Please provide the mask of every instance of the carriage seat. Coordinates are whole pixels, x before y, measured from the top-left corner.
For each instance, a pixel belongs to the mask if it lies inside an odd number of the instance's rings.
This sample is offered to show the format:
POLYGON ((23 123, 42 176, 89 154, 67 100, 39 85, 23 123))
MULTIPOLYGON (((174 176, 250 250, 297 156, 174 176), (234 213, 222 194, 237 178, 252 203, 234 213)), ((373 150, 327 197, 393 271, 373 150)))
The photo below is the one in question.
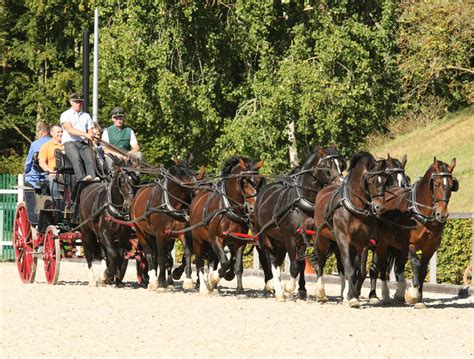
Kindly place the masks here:
POLYGON ((64 152, 56 148, 55 153, 56 165, 56 169, 59 173, 64 174, 74 174, 74 170, 70 160, 64 152))

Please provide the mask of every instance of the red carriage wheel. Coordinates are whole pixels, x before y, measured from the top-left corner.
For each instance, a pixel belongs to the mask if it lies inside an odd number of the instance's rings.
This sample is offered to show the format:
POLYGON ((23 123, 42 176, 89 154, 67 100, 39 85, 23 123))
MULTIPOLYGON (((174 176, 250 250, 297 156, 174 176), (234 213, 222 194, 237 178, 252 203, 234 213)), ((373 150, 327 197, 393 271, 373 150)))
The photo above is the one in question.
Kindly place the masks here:
POLYGON ((21 279, 25 283, 30 283, 34 282, 37 264, 37 257, 33 254, 34 246, 34 240, 31 225, 28 219, 27 211, 24 203, 19 203, 15 215, 13 235, 13 244, 18 271, 21 279))
POLYGON ((61 255, 60 239, 57 236, 57 231, 56 227, 52 226, 48 226, 45 234, 44 241, 44 251, 43 256, 45 272, 46 279, 48 283, 53 285, 57 284, 59 275, 61 255))

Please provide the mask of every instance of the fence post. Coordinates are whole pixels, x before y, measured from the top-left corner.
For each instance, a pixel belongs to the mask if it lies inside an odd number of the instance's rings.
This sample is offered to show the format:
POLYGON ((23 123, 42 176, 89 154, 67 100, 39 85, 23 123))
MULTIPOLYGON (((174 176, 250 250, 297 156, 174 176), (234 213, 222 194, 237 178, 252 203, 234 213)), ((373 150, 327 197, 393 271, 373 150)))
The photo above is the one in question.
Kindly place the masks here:
POLYGON ((24 175, 22 174, 18 174, 18 192, 17 203, 20 203, 24 201, 23 193, 24 179, 24 175))
POLYGON ((434 252, 429 264, 430 278, 430 284, 436 284, 437 282, 437 252, 434 252))

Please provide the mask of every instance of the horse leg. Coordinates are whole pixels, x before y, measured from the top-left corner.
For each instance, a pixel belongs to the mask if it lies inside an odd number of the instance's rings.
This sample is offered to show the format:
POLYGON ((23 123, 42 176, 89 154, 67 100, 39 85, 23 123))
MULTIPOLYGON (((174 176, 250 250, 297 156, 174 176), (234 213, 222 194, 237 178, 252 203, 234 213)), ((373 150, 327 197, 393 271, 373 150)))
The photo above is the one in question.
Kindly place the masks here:
POLYGON ((148 270, 147 274, 149 279, 147 288, 151 291, 157 289, 158 287, 158 281, 156 267, 155 263, 156 263, 155 259, 156 255, 156 250, 150 246, 146 246, 144 249, 145 256, 147 263, 148 270))
POLYGON ((356 295, 357 299, 360 296, 362 287, 366 277, 367 271, 366 266, 369 248, 368 247, 364 247, 361 251, 357 251, 356 257, 356 264, 358 269, 357 272, 357 290, 356 295))
POLYGON ((354 262, 356 253, 354 249, 349 245, 350 238, 347 234, 336 231, 336 237, 338 245, 340 252, 342 262, 344 269, 345 282, 345 286, 343 294, 343 303, 347 303, 351 307, 355 308, 359 308, 360 304, 356 296, 357 289, 356 278, 356 271, 354 267, 354 262))
POLYGON ((289 270, 290 274, 290 280, 284 283, 284 288, 285 292, 289 293, 293 293, 296 288, 296 279, 299 273, 298 265, 296 259, 297 250, 296 249, 296 241, 292 238, 288 243, 286 247, 290 262, 290 266, 289 270))
POLYGON ((167 243, 166 259, 167 277, 167 285, 168 289, 170 289, 174 288, 175 284, 173 279, 172 272, 174 264, 172 253, 175 243, 175 239, 171 237, 169 237, 167 243))
POLYGON ((94 248, 93 244, 96 239, 94 232, 89 228, 87 226, 83 226, 81 230, 81 236, 82 244, 84 252, 84 256, 86 259, 89 271, 89 286, 93 287, 97 287, 97 281, 93 269, 93 265, 92 265, 94 253, 94 248))
POLYGON ((184 249, 185 265, 185 275, 186 277, 183 282, 183 289, 187 290, 188 289, 192 289, 195 287, 194 286, 192 278, 192 266, 191 262, 192 258, 191 248, 192 244, 192 237, 191 232, 187 232, 184 239, 183 244, 184 249))
POLYGON ((408 257, 410 261, 412 267, 413 275, 412 280, 412 284, 405 293, 405 301, 409 304, 416 304, 420 299, 420 282, 421 274, 420 276, 421 263, 419 258, 416 253, 416 249, 414 245, 409 245, 408 257))
POLYGON ((264 250, 260 245, 255 246, 255 247, 258 253, 260 265, 261 265, 264 274, 265 290, 268 291, 273 291, 273 285, 271 268, 269 264, 269 259, 266 252, 264 250))
POLYGON ((243 287, 242 281, 243 265, 243 253, 246 246, 242 245, 238 247, 237 248, 235 252, 235 260, 234 267, 235 273, 237 280, 237 289, 236 287, 237 294, 241 294, 244 292, 243 287))
POLYGON ((317 278, 316 289, 315 293, 316 297, 316 301, 324 303, 328 300, 325 292, 324 283, 324 268, 328 257, 327 253, 329 249, 328 242, 327 240, 320 237, 315 244, 314 249, 314 254, 316 259, 315 264, 315 270, 317 278))
POLYGON ((220 280, 224 277, 226 273, 229 269, 231 264, 225 253, 224 249, 222 245, 223 239, 219 238, 220 237, 211 238, 211 244, 214 251, 219 261, 220 267, 217 271, 210 272, 208 278, 209 288, 211 291, 216 287, 220 280))
POLYGON ((274 248, 275 253, 269 252, 272 273, 276 300, 282 302, 287 300, 285 296, 282 288, 280 274, 281 276, 281 264, 282 264, 286 254, 286 250, 283 248, 274 248))
POLYGON ((406 251, 401 251, 391 248, 390 256, 394 256, 394 270, 397 283, 397 288, 394 295, 394 301, 401 303, 405 303, 405 294, 407 286, 407 282, 405 276, 405 266, 408 259, 408 255, 406 251))
POLYGON ((155 234, 157 251, 158 267, 158 285, 157 290, 160 292, 166 292, 166 264, 167 264, 166 260, 168 248, 167 247, 167 239, 165 235, 161 235, 161 233, 157 232, 155 234))
POLYGON ((298 271, 299 275, 298 284, 298 298, 301 299, 306 299, 307 297, 307 291, 305 287, 305 282, 306 284, 305 278, 306 256, 306 246, 301 246, 298 248, 297 263, 298 271))
POLYGON ((108 261, 106 268, 101 274, 100 281, 105 284, 110 284, 114 282, 114 278, 118 268, 119 254, 113 243, 109 230, 102 225, 101 238, 102 244, 104 248, 104 254, 108 261))

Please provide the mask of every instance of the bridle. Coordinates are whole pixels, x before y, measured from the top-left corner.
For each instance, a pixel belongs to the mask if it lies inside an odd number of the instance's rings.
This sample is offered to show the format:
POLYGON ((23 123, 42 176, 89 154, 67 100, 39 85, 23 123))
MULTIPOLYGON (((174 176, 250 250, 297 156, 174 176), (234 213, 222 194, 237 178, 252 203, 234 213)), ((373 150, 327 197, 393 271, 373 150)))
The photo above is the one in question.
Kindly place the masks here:
POLYGON ((429 184, 430 189, 431 193, 432 201, 433 206, 427 206, 420 203, 416 201, 416 192, 419 182, 415 183, 410 192, 409 201, 410 203, 409 210, 413 212, 413 217, 423 224, 429 221, 438 221, 441 223, 445 222, 437 219, 435 215, 436 207, 438 202, 443 202, 447 204, 449 202, 450 196, 447 195, 448 191, 443 191, 443 196, 440 198, 436 198, 435 193, 433 189, 433 179, 441 177, 442 178, 451 178, 455 181, 453 187, 449 192, 453 191, 457 191, 457 179, 453 177, 450 172, 435 172, 430 175, 429 184), (428 217, 422 213, 419 208, 420 206, 431 209, 431 213, 428 217))
POLYGON ((404 168, 400 167, 396 167, 398 168, 386 168, 385 171, 388 176, 395 176, 395 178, 399 175, 403 176, 402 177, 402 181, 399 184, 400 187, 406 188, 410 186, 409 183, 409 182, 406 176, 404 168))

